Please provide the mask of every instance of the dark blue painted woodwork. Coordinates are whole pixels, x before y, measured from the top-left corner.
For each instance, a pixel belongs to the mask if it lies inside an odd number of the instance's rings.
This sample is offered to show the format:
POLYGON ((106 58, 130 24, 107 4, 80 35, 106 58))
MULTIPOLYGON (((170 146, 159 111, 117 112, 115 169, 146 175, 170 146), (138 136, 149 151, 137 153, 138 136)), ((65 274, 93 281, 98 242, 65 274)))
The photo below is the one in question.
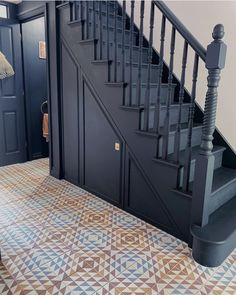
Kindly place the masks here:
POLYGON ((48 156, 48 144, 42 136, 42 120, 43 116, 41 112, 41 105, 47 98, 47 86, 46 59, 39 58, 39 41, 45 41, 45 30, 44 17, 41 17, 22 23, 22 37, 23 53, 24 73, 25 95, 26 109, 28 148, 28 156, 29 160, 38 158, 48 156))
POLYGON ((0 49, 14 68, 15 75, 0 81, 0 159, 0 166, 7 165, 19 162, 24 162, 26 159, 26 149, 25 126, 25 114, 24 109, 22 63, 21 45, 20 36, 20 25, 16 21, 0 19, 0 49))
MULTIPOLYGON (((56 24, 55 15, 58 22, 58 40, 63 43, 62 56, 64 50, 69 57, 66 68, 73 78, 69 81, 65 74, 58 70, 58 64, 64 63, 63 59, 54 58, 52 48, 49 55, 55 60, 51 63, 50 76, 56 75, 61 78, 53 82, 54 92, 51 88, 51 104, 56 112, 59 104, 58 98, 63 97, 63 102, 73 98, 73 108, 62 103, 53 119, 59 126, 52 129, 58 141, 58 132, 62 142, 52 159, 56 160, 58 172, 60 169, 60 148, 67 143, 69 148, 63 150, 64 165, 68 164, 68 170, 74 167, 70 172, 72 181, 132 213, 148 221, 191 244, 190 231, 193 184, 195 180, 194 171, 198 162, 202 133, 202 122, 203 116, 196 104, 194 113, 194 103, 197 72, 196 65, 193 74, 193 90, 191 96, 184 88, 184 81, 182 77, 182 85, 173 73, 174 69, 172 63, 169 70, 163 60, 153 48, 150 76, 150 101, 150 112, 148 120, 144 120, 145 90, 149 82, 147 62, 151 57, 148 53, 148 43, 135 25, 133 29, 134 36, 130 36, 130 20, 122 11, 122 6, 118 7, 117 13, 114 17, 114 2, 101 2, 96 5, 96 36, 107 36, 107 11, 112 12, 109 17, 109 37, 110 47, 106 43, 107 37, 102 40, 84 39, 83 29, 84 25, 89 33, 94 31, 94 5, 87 3, 87 12, 83 22, 71 18, 70 4, 64 3, 58 6, 57 14, 51 4, 49 11, 52 17, 51 24, 56 24), (128 80, 131 67, 133 80, 137 80, 139 72, 139 61, 141 61, 141 75, 143 83, 139 92, 137 85, 132 85, 132 95, 130 98, 128 80), (114 149, 115 136, 122 145, 122 155, 117 159, 114 149), (158 98, 155 114, 159 115, 158 124, 154 117, 154 112, 157 96, 158 98), (69 132, 64 127, 60 130, 60 122, 71 127, 69 132), (131 56, 135 62, 129 61, 130 45, 134 47, 131 56), (95 53, 96 41, 99 45, 99 55, 95 53), (140 102, 137 106, 136 95, 140 93, 140 102), (105 59, 108 48, 110 48, 109 60, 105 59), (64 141, 65 136, 74 144, 69 147, 68 140, 64 141), (109 69, 112 75, 107 80, 109 69), (63 87, 57 87, 58 80, 63 87), (161 76, 157 65, 161 66, 161 76), (61 96, 56 95, 58 89, 61 96), (177 149, 173 147, 177 142, 177 149), (142 44, 140 51, 138 45, 142 44), (109 3, 110 9, 106 8, 109 3)), ((235 176, 233 172, 222 167, 222 163, 227 166, 230 156, 224 157, 224 148, 217 146, 220 142, 227 146, 220 135, 216 132, 215 146, 212 152, 211 174, 214 175, 211 195, 212 201, 209 208, 210 218, 214 225, 220 220, 227 225, 228 219, 213 218, 213 214, 225 203, 235 199, 235 176)), ((197 55, 205 61, 206 51, 201 45, 162 2, 154 1, 155 5, 164 15, 164 21, 170 21, 173 28, 171 54, 173 60, 175 31, 180 33, 189 46, 193 48, 197 55)), ((203 226, 199 230, 191 232, 195 235, 194 244, 194 258, 204 265, 217 265, 231 250, 236 238, 222 237, 225 245, 221 247, 221 256, 217 256, 216 250, 209 260, 200 255, 201 249, 213 247, 214 241, 208 244, 201 244, 201 239, 209 230, 203 226)), ((236 158, 228 146, 225 154, 231 155, 233 162, 236 158)), ((164 47, 164 30, 162 30, 161 39, 164 47)), ((186 65, 184 53, 183 64, 183 72, 186 65)), ((64 171, 61 176, 69 178, 64 171)), ((204 172, 197 172, 204 176, 204 172)), ((211 239, 216 240, 214 234, 211 239)))
POLYGON ((121 205, 122 192, 121 185, 121 179, 123 144, 116 131, 104 113, 99 106, 98 99, 86 82, 86 78, 83 78, 83 94, 84 126, 82 126, 84 134, 84 185, 92 191, 97 192, 105 197, 104 198, 118 205, 121 205), (119 150, 114 148, 116 144, 119 145, 119 150))
POLYGON ((78 85, 79 81, 79 73, 77 65, 74 62, 71 56, 62 44, 61 45, 61 87, 61 92, 62 124, 63 140, 62 144, 63 148, 63 172, 65 179, 74 183, 77 184, 79 183, 79 152, 78 148, 79 144, 79 134, 78 127, 79 129, 78 118, 78 105, 79 89, 78 85))

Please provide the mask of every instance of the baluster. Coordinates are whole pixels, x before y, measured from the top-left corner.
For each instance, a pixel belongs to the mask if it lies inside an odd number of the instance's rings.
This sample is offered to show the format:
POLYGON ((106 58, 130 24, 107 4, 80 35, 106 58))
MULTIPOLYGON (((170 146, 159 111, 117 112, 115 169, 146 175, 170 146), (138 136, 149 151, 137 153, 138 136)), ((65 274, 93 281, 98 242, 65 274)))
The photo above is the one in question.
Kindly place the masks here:
POLYGON ((149 127, 149 122, 150 104, 150 83, 151 75, 152 59, 152 55, 153 37, 154 17, 155 8, 154 4, 153 0, 151 4, 150 17, 150 31, 149 40, 148 59, 148 64, 147 83, 145 95, 144 114, 144 130, 148 131, 149 127))
POLYGON ((162 157, 165 161, 167 159, 168 151, 169 136, 170 126, 170 107, 172 92, 173 71, 174 61, 175 41, 175 39, 176 31, 174 27, 172 27, 171 39, 170 50, 170 59, 169 66, 168 85, 168 92, 166 108, 166 114, 164 124, 163 142, 162 153, 162 157))
POLYGON ((109 63, 110 57, 110 48, 109 33, 109 4, 108 6, 109 2, 108 0, 106 3, 106 19, 107 35, 107 41, 106 39, 107 43, 107 52, 108 68, 108 81, 110 81, 110 61, 109 63))
POLYGON ((130 62, 130 88, 129 97, 129 101, 128 105, 131 106, 132 104, 132 99, 133 81, 132 73, 133 69, 133 42, 134 24, 134 9, 135 1, 133 0, 131 2, 131 11, 130 28, 130 58, 129 56, 130 62))
POLYGON ((202 136, 202 141, 199 154, 196 160, 194 184, 193 188, 192 211, 192 223, 196 224, 200 226, 205 226, 208 222, 212 188, 214 166, 215 158, 212 153, 213 145, 213 135, 215 128, 216 115, 218 91, 217 91, 219 84, 221 70, 224 69, 226 53, 226 46, 222 39, 224 35, 224 26, 220 24, 215 26, 212 36, 214 40, 207 48, 206 61, 206 67, 208 70, 207 85, 208 87, 206 95, 202 136))
POLYGON ((174 153, 174 160, 177 164, 179 161, 180 146, 181 134, 181 129, 182 113, 182 109, 184 97, 185 89, 184 90, 185 81, 186 67, 187 63, 188 45, 187 40, 186 42, 185 40, 184 45, 182 60, 182 69, 180 85, 179 96, 179 109, 178 118, 175 136, 174 153))
POLYGON ((79 1, 80 7, 80 19, 82 22, 83 18, 83 1, 79 1))
POLYGON ((123 0, 122 18, 122 79, 121 77, 122 82, 125 82, 125 37, 126 21, 126 0, 123 0))
MULTIPOLYGON (((160 47, 160 52, 158 65, 158 69, 157 90, 157 97, 155 109, 154 120, 154 132, 160 133, 160 120, 161 100, 161 86, 162 80, 163 66, 164 50, 165 34, 166 22, 166 18, 163 14, 162 16, 161 30, 160 47)), ((157 148, 157 156, 158 158, 159 150, 159 141, 158 139, 157 148)))
POLYGON ((76 20, 77 20, 77 3, 76 5, 77 1, 74 1, 73 4, 73 19, 76 20))
POLYGON ((143 0, 141 1, 140 12, 140 22, 139 39, 139 55, 138 70, 138 74, 136 86, 137 98, 137 105, 140 106, 141 102, 141 94, 142 84, 141 86, 142 80, 141 74, 142 70, 142 55, 143 37, 143 21, 144 17, 145 1, 143 0))
POLYGON ((192 142, 192 135, 193 121, 195 109, 196 88, 198 72, 199 56, 195 54, 193 70, 192 81, 191 99, 189 111, 188 120, 188 131, 186 148, 185 153, 184 168, 183 183, 183 187, 182 187, 184 191, 189 191, 189 184, 190 172, 191 162, 192 142))
POLYGON ((106 5, 106 19, 107 35, 107 59, 108 61, 110 57, 109 55, 110 51, 109 53, 110 49, 109 51, 110 47, 109 36, 109 7, 108 3, 109 3, 107 0, 106 5))
POLYGON ((118 5, 116 0, 114 3, 114 18, 115 16, 114 22, 115 20, 114 27, 114 82, 117 82, 117 21, 118 9, 118 5))
POLYGON ((89 39, 89 1, 86 1, 86 39, 89 39))
POLYGON ((102 55, 103 51, 103 31, 102 16, 102 1, 99 1, 99 44, 100 50, 99 48, 100 56, 100 60, 104 59, 103 58, 103 53, 102 55))
POLYGON ((96 2, 94 1, 92 2, 93 10, 93 39, 96 39, 96 4, 95 6, 96 2))
POLYGON ((164 48, 165 36, 166 22, 166 18, 163 14, 162 17, 161 29, 160 42, 160 50, 158 66, 157 93, 157 98, 155 107, 154 118, 154 126, 153 131, 158 134, 156 145, 156 155, 157 159, 159 157, 160 139, 160 125, 161 105, 161 88, 162 80, 163 68, 164 48))

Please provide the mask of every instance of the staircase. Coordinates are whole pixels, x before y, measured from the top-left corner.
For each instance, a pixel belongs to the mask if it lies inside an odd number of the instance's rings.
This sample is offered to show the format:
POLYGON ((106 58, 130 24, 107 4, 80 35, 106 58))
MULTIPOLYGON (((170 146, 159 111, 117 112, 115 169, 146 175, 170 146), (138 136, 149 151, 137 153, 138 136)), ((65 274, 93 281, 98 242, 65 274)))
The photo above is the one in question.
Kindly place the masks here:
MULTIPOLYGON (((150 12, 150 33, 148 41, 143 34, 145 11, 145 1, 123 1, 122 5, 115 1, 60 1, 56 6, 61 42, 66 46, 100 97, 103 105, 111 117, 128 147, 131 158, 135 160, 151 190, 157 191, 160 208, 150 208, 137 215, 159 226, 189 243, 192 248, 193 258, 199 263, 206 266, 218 266, 236 247, 236 166, 232 165, 235 161, 235 155, 215 128, 217 100, 217 91, 221 71, 224 67, 227 46, 223 43, 224 29, 222 25, 216 25, 213 31, 213 41, 206 49, 198 42, 162 1, 152 1, 150 12), (208 90, 206 95, 204 112, 201 111, 195 101, 197 93, 197 80, 200 66, 199 59, 203 61, 208 72, 208 90), (174 66, 176 38, 177 33, 183 38, 183 50, 181 76, 176 78, 174 66), (190 49, 194 51, 192 78, 192 89, 190 94, 185 88, 186 68, 190 49), (155 14, 157 10, 162 16, 160 23, 161 31, 158 53, 153 47, 153 41, 155 14), (166 223, 171 227, 155 223, 155 215, 165 214, 168 216, 166 223), (134 8, 140 4, 140 24, 134 25, 134 8), (166 45, 167 21, 171 26, 171 41, 166 45), (169 65, 165 61, 165 46, 169 46, 169 65), (126 13, 127 5, 130 5, 130 16, 126 13), (215 138, 213 146, 213 133, 215 138), (175 231, 170 230, 173 226, 175 231)), ((129 204, 120 205, 132 213, 136 214, 129 204)))

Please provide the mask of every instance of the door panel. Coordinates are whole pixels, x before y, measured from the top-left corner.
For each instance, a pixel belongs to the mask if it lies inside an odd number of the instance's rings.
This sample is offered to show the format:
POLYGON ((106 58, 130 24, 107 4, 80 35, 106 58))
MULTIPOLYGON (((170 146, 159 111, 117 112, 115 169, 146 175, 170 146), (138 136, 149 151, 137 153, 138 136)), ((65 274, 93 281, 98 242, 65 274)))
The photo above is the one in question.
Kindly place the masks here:
POLYGON ((85 186, 103 196, 113 202, 113 203, 120 204, 120 186, 121 164, 121 146, 119 138, 109 121, 99 106, 94 95, 85 82, 84 84, 84 158, 85 180, 85 186), (115 150, 115 143, 120 144, 120 150, 115 150))
POLYGON ((26 150, 25 127, 24 98, 23 99, 22 60, 21 48, 20 31, 20 24, 12 23, 8 19, 8 21, 1 20, 0 25, 0 49, 14 68, 15 75, 0 81, 0 159, 0 166, 26 161, 26 150))
POLYGON ((62 44, 61 51, 61 64, 62 86, 62 95, 63 137, 63 157, 64 175, 66 179, 74 183, 78 184, 79 180, 79 150, 78 148, 79 144, 78 133, 79 135, 78 112, 78 83, 79 79, 78 74, 78 69, 72 58, 63 45, 62 44))
POLYGON ((12 112, 7 111, 3 113, 3 121, 4 131, 5 139, 4 137, 5 143, 5 148, 7 154, 19 151, 18 137, 17 130, 17 116, 15 111, 10 111, 12 112), (11 130, 11 132, 7 132, 9 131, 7 129, 11 130))
MULTIPOLYGON (((1 50, 7 58, 11 65, 14 65, 13 43, 13 27, 9 26, 3 27, 5 26, 1 26, 1 32, 0 30, 1 38, 1 50)), ((16 91, 15 86, 15 77, 10 77, 12 78, 2 80, 1 95, 3 97, 15 96, 14 95, 16 91)))

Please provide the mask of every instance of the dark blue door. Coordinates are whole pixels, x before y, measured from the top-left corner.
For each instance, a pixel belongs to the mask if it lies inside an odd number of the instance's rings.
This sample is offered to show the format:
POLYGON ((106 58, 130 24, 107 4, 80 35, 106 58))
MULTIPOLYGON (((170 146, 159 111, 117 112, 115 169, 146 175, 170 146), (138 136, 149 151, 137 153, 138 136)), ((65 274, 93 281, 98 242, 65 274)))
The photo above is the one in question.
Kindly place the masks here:
POLYGON ((0 20, 0 49, 14 68, 15 74, 14 76, 0 81, 0 166, 26 161, 26 150, 25 127, 24 101, 23 92, 22 56, 21 47, 20 25, 9 20, 0 20))

